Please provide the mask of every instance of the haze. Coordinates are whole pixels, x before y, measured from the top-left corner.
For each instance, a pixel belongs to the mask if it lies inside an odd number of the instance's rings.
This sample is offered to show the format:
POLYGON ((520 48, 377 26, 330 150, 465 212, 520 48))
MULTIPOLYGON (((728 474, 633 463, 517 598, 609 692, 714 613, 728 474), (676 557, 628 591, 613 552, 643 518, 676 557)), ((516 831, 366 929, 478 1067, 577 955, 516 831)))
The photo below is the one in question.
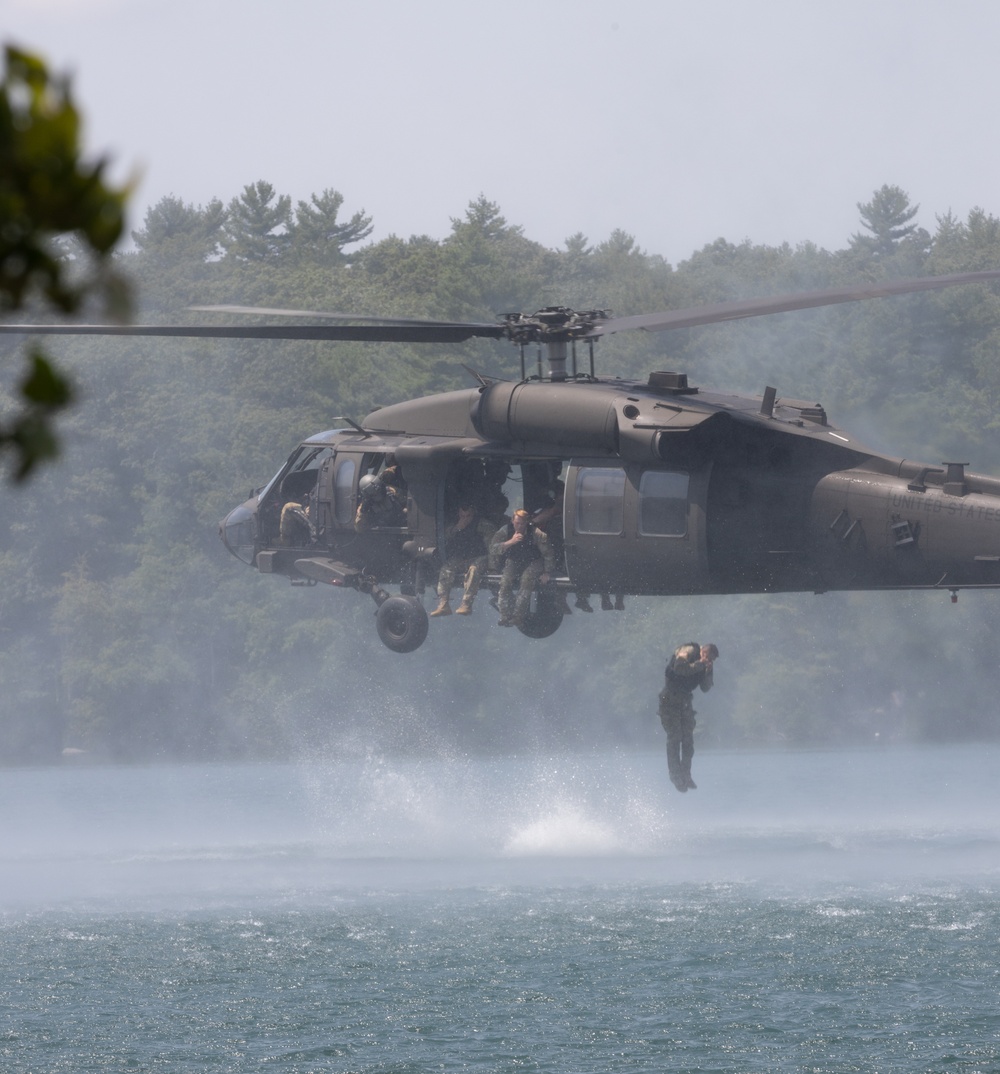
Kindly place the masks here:
POLYGON ((345 195, 345 213, 363 209, 375 219, 374 236, 423 234, 441 239, 469 202, 483 193, 532 239, 555 248, 577 231, 598 242, 620 227, 644 248, 676 263, 716 238, 773 245, 809 241, 838 250, 859 227, 857 205, 884 183, 900 185, 921 208, 918 222, 933 232, 935 217, 952 211, 963 220, 974 206, 996 214, 1000 151, 988 121, 996 110, 995 43, 1000 37, 1000 7, 983 0, 871 0, 667 3, 639 0, 508 1, 495 6, 436 0, 427 3, 293 0, 283 5, 246 0, 4 0, 2 38, 39 52, 59 71, 70 71, 86 118, 88 149, 112 155, 117 178, 138 174, 132 224, 138 227, 147 208, 169 193, 195 205, 236 196, 245 185, 264 178, 296 200, 331 187, 345 195))

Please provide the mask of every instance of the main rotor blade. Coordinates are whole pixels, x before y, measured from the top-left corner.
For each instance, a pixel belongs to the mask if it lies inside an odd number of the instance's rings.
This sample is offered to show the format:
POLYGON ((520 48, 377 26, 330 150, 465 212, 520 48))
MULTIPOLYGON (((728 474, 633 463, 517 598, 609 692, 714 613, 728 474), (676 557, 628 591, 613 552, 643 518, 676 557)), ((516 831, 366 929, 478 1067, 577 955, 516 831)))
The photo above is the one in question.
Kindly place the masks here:
MULTIPOLYGON (((197 307, 218 312, 305 317, 368 322, 363 324, 214 326, 210 325, 153 326, 147 325, 0 324, 0 334, 219 338, 238 339, 435 343, 458 343, 473 338, 506 338, 519 342, 531 338, 546 342, 565 330, 560 323, 553 332, 544 322, 528 324, 537 333, 531 336, 520 321, 509 316, 504 323, 453 322, 412 319, 387 319, 343 314, 233 306, 197 307)), ((1000 279, 1000 270, 900 280, 749 299, 672 311, 606 319, 596 314, 592 326, 575 338, 592 338, 635 329, 655 331, 701 326, 726 321, 907 293, 942 289, 952 286, 1000 279)))
POLYGON ((345 321, 355 321, 393 326, 397 325, 456 328, 467 328, 492 331, 498 327, 495 323, 443 321, 421 318, 378 317, 330 311, 314 311, 235 305, 207 305, 187 307, 193 311, 219 313, 230 313, 267 316, 309 318, 345 321))
POLYGON ((179 326, 56 324, 44 325, 0 324, 0 334, 46 335, 221 338, 230 339, 444 343, 462 342, 474 337, 501 338, 507 333, 504 325, 483 325, 443 322, 439 323, 403 322, 360 325, 264 325, 232 326, 183 325, 179 326))
POLYGON ((733 320, 920 291, 937 290, 957 285, 1000 279, 1000 271, 978 272, 890 281, 877 284, 845 287, 742 300, 665 312, 614 318, 596 325, 587 336, 594 337, 636 329, 655 331, 693 327, 733 320))

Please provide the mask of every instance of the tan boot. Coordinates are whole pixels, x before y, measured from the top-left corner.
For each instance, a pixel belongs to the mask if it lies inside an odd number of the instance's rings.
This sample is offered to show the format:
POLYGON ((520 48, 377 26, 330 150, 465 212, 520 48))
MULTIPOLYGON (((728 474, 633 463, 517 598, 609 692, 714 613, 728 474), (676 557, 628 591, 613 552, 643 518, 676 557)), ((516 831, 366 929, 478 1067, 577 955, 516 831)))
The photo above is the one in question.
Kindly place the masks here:
POLYGON ((464 598, 459 606, 456 610, 456 614, 461 615, 471 615, 473 610, 473 605, 472 600, 468 598, 464 598))
POLYGON ((429 613, 431 617, 438 617, 452 614, 452 610, 448 598, 445 597, 440 599, 437 607, 429 613))

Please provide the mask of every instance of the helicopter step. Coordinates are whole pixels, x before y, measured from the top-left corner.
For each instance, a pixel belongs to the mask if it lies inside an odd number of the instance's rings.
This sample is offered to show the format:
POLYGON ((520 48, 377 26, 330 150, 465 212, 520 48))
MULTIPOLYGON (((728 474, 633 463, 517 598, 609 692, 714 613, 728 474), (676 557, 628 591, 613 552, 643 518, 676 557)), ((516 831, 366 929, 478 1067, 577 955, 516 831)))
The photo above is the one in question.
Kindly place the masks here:
POLYGON ((384 645, 398 653, 407 653, 419 648, 427 637, 429 622, 426 610, 415 596, 407 594, 391 595, 360 569, 329 557, 302 557, 294 561, 295 570, 312 581, 368 592, 377 605, 375 614, 377 634, 384 645))
POLYGON ((359 568, 351 566, 336 560, 324 557, 297 558, 294 563, 295 570, 309 579, 327 584, 353 588, 358 588, 362 577, 362 572, 359 568))
MULTIPOLYGON (((336 586, 355 589, 363 593, 368 593, 379 607, 392 596, 372 577, 359 568, 328 557, 307 557, 294 560, 294 569, 313 584, 320 582, 336 586)), ((403 596, 413 596, 404 588, 403 596)))

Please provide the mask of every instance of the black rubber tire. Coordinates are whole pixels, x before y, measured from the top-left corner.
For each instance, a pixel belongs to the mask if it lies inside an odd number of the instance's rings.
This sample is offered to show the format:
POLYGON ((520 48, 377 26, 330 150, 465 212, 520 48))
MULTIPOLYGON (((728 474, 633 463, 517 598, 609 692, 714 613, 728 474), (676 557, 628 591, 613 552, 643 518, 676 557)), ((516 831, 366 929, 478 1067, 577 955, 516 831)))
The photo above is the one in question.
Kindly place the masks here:
POLYGON ((556 590, 543 588, 534 595, 531 608, 525 617, 525 622, 517 627, 525 636, 535 639, 545 638, 553 634, 562 623, 563 614, 556 590))
POLYGON ((416 598, 404 596, 394 596, 384 600, 375 613, 377 631, 380 639, 388 648, 397 653, 406 653, 414 651, 421 646, 428 634, 429 622, 427 612, 416 598))

